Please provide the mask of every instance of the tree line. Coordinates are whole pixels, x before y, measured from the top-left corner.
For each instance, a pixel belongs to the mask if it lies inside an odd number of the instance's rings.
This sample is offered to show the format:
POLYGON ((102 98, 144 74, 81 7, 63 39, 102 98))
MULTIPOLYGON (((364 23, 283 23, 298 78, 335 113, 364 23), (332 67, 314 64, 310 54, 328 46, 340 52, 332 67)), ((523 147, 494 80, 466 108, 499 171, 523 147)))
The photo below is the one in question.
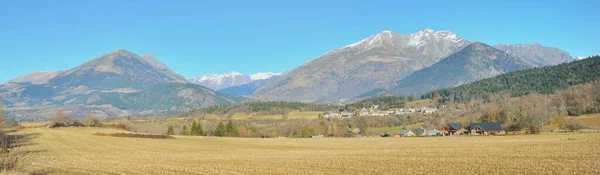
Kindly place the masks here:
POLYGON ((453 102, 464 102, 475 99, 481 99, 485 101, 490 101, 489 96, 496 94, 508 94, 513 97, 523 96, 536 93, 539 94, 552 94, 559 90, 563 90, 575 85, 588 83, 600 79, 600 56, 594 56, 589 58, 553 66, 523 70, 505 74, 452 88, 439 90, 430 92, 422 96, 422 98, 436 99, 442 103, 453 102))

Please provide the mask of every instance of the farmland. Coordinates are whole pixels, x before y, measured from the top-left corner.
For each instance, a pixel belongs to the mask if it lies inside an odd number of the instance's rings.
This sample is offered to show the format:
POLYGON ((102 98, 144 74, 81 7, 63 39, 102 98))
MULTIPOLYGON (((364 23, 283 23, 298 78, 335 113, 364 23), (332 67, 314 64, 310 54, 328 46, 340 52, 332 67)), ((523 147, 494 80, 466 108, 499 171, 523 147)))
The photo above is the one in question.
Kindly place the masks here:
POLYGON ((276 138, 269 139, 178 136, 174 139, 157 139, 96 136, 91 134, 98 132, 108 133, 124 131, 104 128, 27 128, 10 134, 25 135, 22 146, 15 148, 10 152, 18 155, 18 167, 20 171, 39 174, 415 174, 464 174, 570 174, 600 174, 600 133, 546 133, 539 135, 407 138, 340 138, 306 139, 276 138))

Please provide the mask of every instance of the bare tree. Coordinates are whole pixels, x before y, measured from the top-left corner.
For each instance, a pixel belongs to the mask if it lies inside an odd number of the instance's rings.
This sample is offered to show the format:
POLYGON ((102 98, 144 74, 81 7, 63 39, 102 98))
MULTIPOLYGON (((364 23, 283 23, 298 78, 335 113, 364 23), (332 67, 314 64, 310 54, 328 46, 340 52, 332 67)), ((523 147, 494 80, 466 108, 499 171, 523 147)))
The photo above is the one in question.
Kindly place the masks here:
POLYGON ((88 112, 85 116, 85 120, 84 118, 85 124, 89 127, 97 127, 102 125, 103 124, 99 121, 101 120, 96 119, 92 111, 88 112))
POLYGON ((52 120, 52 126, 55 127, 65 126, 73 120, 71 118, 67 112, 60 110, 55 113, 52 120))

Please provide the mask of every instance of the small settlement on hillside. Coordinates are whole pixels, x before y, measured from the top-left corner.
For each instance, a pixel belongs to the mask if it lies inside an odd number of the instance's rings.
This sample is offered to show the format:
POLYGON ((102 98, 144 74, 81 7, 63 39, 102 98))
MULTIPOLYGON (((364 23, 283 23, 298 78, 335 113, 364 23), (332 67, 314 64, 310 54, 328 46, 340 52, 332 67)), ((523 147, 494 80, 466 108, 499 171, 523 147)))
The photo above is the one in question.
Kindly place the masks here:
MULTIPOLYGON (((363 108, 359 111, 356 112, 358 115, 363 116, 377 117, 390 116, 394 116, 407 115, 415 113, 420 113, 426 115, 435 113, 439 109, 435 108, 422 107, 420 108, 398 108, 383 110, 379 109, 379 105, 373 105, 369 108, 363 108)), ((354 117, 355 113, 351 112, 337 111, 335 112, 328 112, 322 115, 325 119, 343 118, 350 117, 354 117)))
MULTIPOLYGON (((506 134, 500 123, 472 123, 468 126, 464 128, 455 123, 449 123, 440 128, 416 128, 411 130, 407 129, 403 129, 397 133, 380 133, 386 136, 390 135, 406 137, 417 136, 450 136, 473 135, 495 135, 506 134)), ((438 111, 438 109, 425 107, 417 108, 407 108, 385 109, 380 109, 380 105, 373 105, 369 108, 363 108, 358 111, 348 112, 342 110, 334 112, 328 112, 322 115, 323 118, 328 119, 338 119, 355 117, 355 115, 371 117, 398 116, 414 114, 418 113, 424 115, 432 114, 438 111)))

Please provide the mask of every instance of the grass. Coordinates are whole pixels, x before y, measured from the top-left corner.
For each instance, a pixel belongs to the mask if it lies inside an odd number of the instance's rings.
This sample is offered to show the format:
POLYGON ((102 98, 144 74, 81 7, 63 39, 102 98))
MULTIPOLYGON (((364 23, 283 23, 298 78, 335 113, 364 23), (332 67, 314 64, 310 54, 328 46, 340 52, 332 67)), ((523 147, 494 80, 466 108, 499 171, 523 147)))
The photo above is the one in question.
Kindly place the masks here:
POLYGON ((600 133, 576 134, 552 134, 513 136, 406 138, 335 138, 313 139, 268 139, 246 138, 222 138, 179 136, 174 139, 152 139, 92 136, 94 132, 112 133, 122 131, 106 128, 27 128, 12 134, 30 135, 30 143, 14 149, 25 154, 19 158, 19 171, 41 174, 223 174, 457 174, 600 174, 600 133))
MULTIPOLYGON (((250 114, 242 113, 236 113, 230 118, 233 120, 247 120, 251 119, 256 120, 273 120, 284 119, 284 115, 278 114, 280 115, 261 115, 254 113, 248 113, 250 114)), ((288 113, 287 119, 317 119, 319 114, 321 114, 324 112, 308 111, 293 111, 288 113)))
POLYGON ((433 101, 430 99, 420 99, 422 100, 417 100, 408 102, 405 104, 405 108, 415 108, 430 107, 433 101))
MULTIPOLYGON (((389 133, 391 134, 400 132, 403 128, 403 126, 397 126, 393 127, 373 127, 367 128, 367 132, 370 133, 376 133, 374 134, 383 133, 381 132, 389 133)), ((418 128, 424 123, 416 123, 418 124, 406 125, 407 129, 411 129, 418 128)))

